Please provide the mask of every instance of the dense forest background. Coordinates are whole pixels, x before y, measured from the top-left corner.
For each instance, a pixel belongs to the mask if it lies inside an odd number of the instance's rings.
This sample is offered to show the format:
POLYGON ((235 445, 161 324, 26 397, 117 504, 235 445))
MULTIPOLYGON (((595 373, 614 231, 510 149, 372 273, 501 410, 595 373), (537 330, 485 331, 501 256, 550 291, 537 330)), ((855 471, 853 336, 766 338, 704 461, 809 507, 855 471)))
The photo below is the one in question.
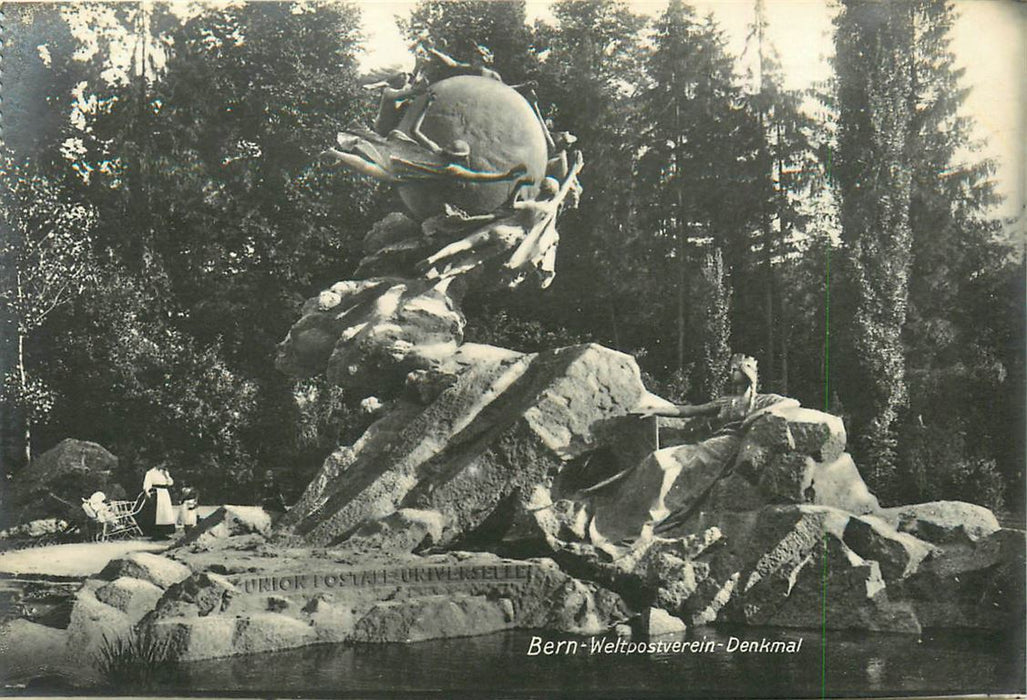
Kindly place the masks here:
MULTIPOLYGON (((583 341, 599 342, 636 355, 652 389, 671 399, 699 401, 719 391, 730 351, 743 351, 759 359, 762 388, 844 416, 859 469, 884 504, 952 498, 1015 510, 1023 509, 1025 264, 1022 234, 995 216, 994 164, 978 156, 972 121, 960 109, 968 91, 949 45, 955 8, 946 1, 842 2, 837 9, 833 79, 811 91, 787 91, 768 31, 763 0, 756 0, 744 71, 714 20, 675 0, 654 20, 615 0, 555 3, 555 23, 527 24, 523 0, 502 2, 421 2, 400 27, 411 40, 425 31, 449 54, 466 59, 478 42, 490 48, 507 84, 535 81, 543 112, 578 137, 586 162, 582 205, 562 218, 557 281, 548 289, 468 298, 468 339, 530 351, 583 341)), ((5 6, 5 84, 4 109, 2 244, 3 472, 8 478, 66 436, 95 441, 117 454, 130 494, 146 468, 165 460, 178 480, 199 487, 204 502, 253 500, 269 468, 297 495, 332 448, 357 436, 365 420, 343 393, 319 380, 296 383, 274 369, 274 353, 306 297, 353 273, 368 227, 396 204, 388 190, 317 164, 316 157, 351 121, 369 122, 377 97, 361 87, 359 7, 344 3, 253 3, 236 6, 117 4, 5 6)))

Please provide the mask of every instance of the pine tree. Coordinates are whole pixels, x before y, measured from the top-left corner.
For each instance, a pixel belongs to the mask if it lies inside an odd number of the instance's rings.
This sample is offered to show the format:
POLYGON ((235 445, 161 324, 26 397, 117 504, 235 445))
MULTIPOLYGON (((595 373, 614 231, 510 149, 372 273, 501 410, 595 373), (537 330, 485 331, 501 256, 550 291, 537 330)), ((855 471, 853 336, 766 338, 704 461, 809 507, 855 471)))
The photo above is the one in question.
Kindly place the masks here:
POLYGON ((944 0, 920 0, 910 3, 914 36, 911 53, 910 144, 913 177, 910 213, 912 248, 909 289, 909 316, 905 331, 910 388, 910 415, 904 426, 903 440, 914 447, 904 450, 902 469, 908 475, 906 497, 917 500, 958 497, 996 505, 995 488, 988 485, 996 479, 974 466, 998 462, 1009 479, 1022 469, 1022 452, 1013 457, 1007 447, 1022 442, 1022 395, 1008 390, 1007 373, 1015 376, 1022 364, 1022 354, 1007 352, 1007 330, 1021 324, 1014 305, 996 304, 995 291, 1017 275, 1009 248, 999 240, 1001 225, 990 209, 998 200, 992 180, 994 163, 975 155, 982 144, 974 137, 974 122, 960 111, 969 91, 951 48, 951 35, 956 17, 954 5, 944 0), (916 445, 941 440, 940 436, 957 436, 942 459, 918 453, 916 445), (955 488, 964 481, 970 488, 955 488))
POLYGON ((908 334, 912 364, 924 368, 953 361, 958 347, 965 347, 958 326, 959 295, 974 272, 972 251, 994 251, 998 223, 987 210, 998 201, 991 178, 995 164, 986 159, 967 160, 965 153, 978 150, 981 145, 973 136, 973 120, 959 113, 969 91, 961 83, 965 71, 957 67, 950 46, 955 13, 952 3, 944 0, 918 0, 912 4, 914 39, 912 43, 910 101, 911 118, 910 133, 914 169, 910 216, 912 236, 912 259, 908 334))
POLYGON ((753 313, 737 315, 739 329, 752 328, 748 332, 737 333, 738 344, 747 348, 760 359, 761 383, 784 393, 788 393, 787 356, 793 324, 788 303, 783 303, 788 290, 782 289, 780 268, 799 252, 802 244, 811 235, 812 215, 807 211, 815 200, 814 192, 822 188, 823 171, 818 164, 812 139, 817 126, 802 110, 803 92, 786 89, 778 54, 768 35, 769 26, 764 0, 755 0, 754 15, 743 58, 748 54, 750 61, 747 84, 747 105, 759 124, 760 140, 756 163, 759 170, 759 231, 754 244, 758 259, 760 290, 762 297, 762 318, 753 313))
POLYGON ((634 97, 640 81, 639 39, 646 22, 621 0, 566 0, 552 5, 556 25, 537 24, 533 41, 540 60, 537 77, 540 108, 559 131, 569 131, 579 139, 575 145, 586 156, 580 180, 585 190, 579 207, 561 214, 556 281, 544 294, 530 297, 532 317, 544 317, 554 326, 588 334, 596 340, 623 349, 635 347, 630 326, 639 309, 623 297, 625 289, 643 283, 639 269, 623 253, 625 242, 631 237, 637 138, 634 97))
MULTIPOLYGON (((640 132, 642 153, 639 163, 639 222, 644 255, 649 255, 652 273, 662 280, 661 298, 674 300, 675 315, 668 325, 674 329, 670 366, 679 373, 685 371, 689 357, 719 343, 715 337, 692 340, 696 332, 715 331, 690 314, 704 302, 692 296, 689 279, 707 253, 722 258, 730 280, 745 279, 751 265, 751 239, 748 234, 758 214, 755 195, 759 184, 756 158, 759 134, 755 119, 746 112, 720 30, 710 18, 698 19, 684 3, 673 0, 655 25, 652 50, 645 63, 649 84, 640 98, 640 132)), ((720 372, 720 367, 704 367, 701 372, 720 372)), ((698 383, 708 388, 712 382, 702 378, 698 383)))

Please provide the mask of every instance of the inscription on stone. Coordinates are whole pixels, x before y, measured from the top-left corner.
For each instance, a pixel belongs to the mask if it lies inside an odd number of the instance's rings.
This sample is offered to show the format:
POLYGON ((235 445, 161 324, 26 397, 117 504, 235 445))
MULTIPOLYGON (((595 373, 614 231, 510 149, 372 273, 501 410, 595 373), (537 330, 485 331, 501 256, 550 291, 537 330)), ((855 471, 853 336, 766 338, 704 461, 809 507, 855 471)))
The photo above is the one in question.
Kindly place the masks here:
POLYGON ((475 581, 490 581, 501 584, 516 584, 530 579, 531 569, 527 564, 499 563, 482 565, 427 565, 403 567, 388 567, 368 569, 342 569, 336 572, 327 572, 292 574, 279 574, 236 579, 235 585, 245 593, 286 593, 319 591, 346 588, 364 588, 377 586, 458 584, 475 581))

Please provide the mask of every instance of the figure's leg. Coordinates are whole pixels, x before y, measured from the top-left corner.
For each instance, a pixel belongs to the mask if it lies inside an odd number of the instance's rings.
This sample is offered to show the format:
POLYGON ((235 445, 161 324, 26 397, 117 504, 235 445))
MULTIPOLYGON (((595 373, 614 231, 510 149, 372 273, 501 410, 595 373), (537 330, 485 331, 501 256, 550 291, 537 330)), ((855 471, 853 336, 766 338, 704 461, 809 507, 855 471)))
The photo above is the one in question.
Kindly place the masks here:
POLYGON ((527 174, 527 167, 522 164, 514 167, 504 172, 487 172, 477 171, 455 164, 449 164, 443 170, 448 174, 462 180, 477 182, 493 182, 518 179, 527 174))
POLYGON ((374 131, 382 136, 387 136, 389 132, 397 126, 400 120, 401 116, 399 108, 399 103, 394 100, 387 99, 383 93, 379 106, 379 109, 374 122, 374 131))
POLYGON ((435 95, 430 89, 426 95, 426 100, 410 129, 411 135, 424 146, 436 154, 440 154, 444 151, 436 142, 423 133, 422 128, 423 122, 431 105, 435 99, 435 95))
POLYGON ((558 154, 548 160, 546 168, 546 175, 555 178, 562 182, 567 176, 569 172, 569 168, 566 151, 560 151, 558 154))
POLYGON ((555 142, 538 106, 537 99, 531 99, 530 104, 537 119, 542 128, 548 147, 551 151, 555 150, 556 146, 555 142))
POLYGON ((430 107, 436 98, 435 94, 429 89, 426 96, 425 104, 415 120, 410 130, 412 135, 423 145, 436 154, 445 155, 456 158, 468 158, 470 151, 469 145, 464 140, 456 140, 449 149, 444 149, 422 131, 423 122, 430 107))
POLYGON ((460 240, 446 246, 420 263, 417 267, 420 272, 428 271, 429 278, 440 276, 436 269, 444 265, 443 274, 452 274, 472 269, 493 256, 499 251, 508 250, 516 245, 525 236, 522 227, 506 224, 496 224, 484 228, 460 240))
POLYGON ((454 242, 444 247, 421 262, 418 267, 422 267, 425 269, 436 266, 440 262, 447 259, 464 252, 472 250, 485 244, 490 240, 492 233, 492 227, 487 227, 462 239, 454 242))

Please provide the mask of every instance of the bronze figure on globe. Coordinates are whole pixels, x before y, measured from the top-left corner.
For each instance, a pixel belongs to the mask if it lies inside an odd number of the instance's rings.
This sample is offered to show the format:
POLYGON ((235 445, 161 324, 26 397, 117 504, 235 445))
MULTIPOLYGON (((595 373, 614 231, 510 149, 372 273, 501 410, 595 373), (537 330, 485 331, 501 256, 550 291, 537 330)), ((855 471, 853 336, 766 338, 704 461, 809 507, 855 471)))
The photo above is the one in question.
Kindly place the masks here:
POLYGON ((416 371, 436 371, 461 345, 464 320, 457 303, 469 285, 500 285, 511 288, 530 281, 545 288, 555 276, 558 213, 565 207, 577 205, 582 154, 566 152, 576 139, 568 133, 551 134, 537 107, 487 66, 491 54, 482 46, 472 62, 454 60, 422 38, 415 46, 416 65, 412 73, 392 76, 371 85, 383 93, 374 131, 354 125, 322 154, 348 169, 394 185, 406 211, 393 213, 374 227, 365 240, 366 255, 357 272, 364 280, 338 283, 311 301, 280 350, 279 366, 293 374, 312 374, 327 366, 330 380, 354 390, 360 384, 383 396, 407 383, 407 374, 416 371))

